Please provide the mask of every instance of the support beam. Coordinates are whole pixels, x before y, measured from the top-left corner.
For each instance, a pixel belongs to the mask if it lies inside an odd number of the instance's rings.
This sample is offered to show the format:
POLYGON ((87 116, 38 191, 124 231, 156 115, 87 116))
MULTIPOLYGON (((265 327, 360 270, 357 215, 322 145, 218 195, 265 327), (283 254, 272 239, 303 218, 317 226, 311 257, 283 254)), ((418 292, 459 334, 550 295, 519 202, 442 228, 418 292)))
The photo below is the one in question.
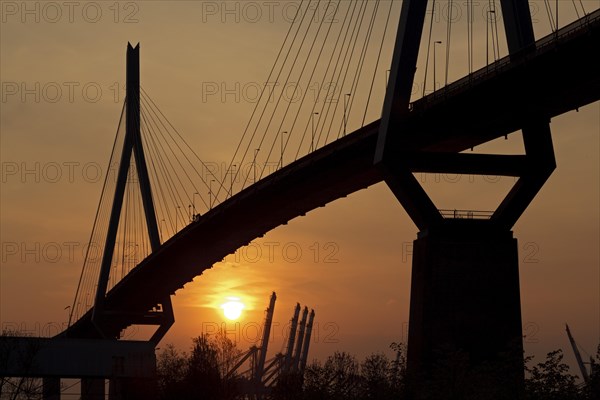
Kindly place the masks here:
POLYGON ((409 112, 409 106, 421 38, 427 6, 427 0, 403 0, 394 50, 388 86, 384 103, 375 157, 375 165, 385 164, 385 158, 393 156, 386 149, 386 145, 391 136, 402 134, 397 131, 400 119, 409 112))
POLYGON ((436 207, 410 170, 409 165, 404 162, 405 154, 399 154, 397 162, 387 164, 384 173, 388 177, 386 180, 387 185, 399 201, 417 227, 421 230, 427 229, 427 226, 436 225, 442 222, 442 217, 436 207))
POLYGON ((0 337, 0 349, 10 349, 6 356, 5 362, 0 363, 0 376, 11 377, 75 378, 104 378, 113 377, 154 379, 156 372, 156 361, 153 344, 149 342, 94 339, 39 338, 31 337, 6 337, 0 337), (24 354, 27 358, 24 363, 24 354))
POLYGON ((521 54, 535 48, 535 39, 531 15, 528 1, 520 0, 500 0, 505 30, 509 52, 512 57, 517 57, 521 54))
POLYGON ((528 167, 527 161, 527 157, 523 155, 505 155, 483 154, 453 153, 429 152, 420 152, 405 155, 405 160, 412 172, 463 174, 505 176, 511 176, 515 177, 520 176, 526 172, 528 167))
POLYGON ((503 226, 507 229, 511 229, 526 209, 555 169, 556 165, 551 135, 550 127, 547 122, 532 122, 529 126, 522 128, 524 144, 527 155, 529 168, 525 174, 520 178, 499 206, 492 217, 492 220, 503 226))

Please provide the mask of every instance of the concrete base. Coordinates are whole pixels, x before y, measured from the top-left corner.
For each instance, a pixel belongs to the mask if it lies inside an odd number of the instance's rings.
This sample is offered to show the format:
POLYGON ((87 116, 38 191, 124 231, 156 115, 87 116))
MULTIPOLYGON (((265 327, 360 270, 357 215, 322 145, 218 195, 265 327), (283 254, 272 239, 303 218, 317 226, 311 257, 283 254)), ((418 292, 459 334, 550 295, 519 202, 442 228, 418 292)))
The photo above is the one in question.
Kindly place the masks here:
POLYGON ((408 347, 407 353, 409 389, 411 399, 519 399, 523 398, 524 374, 517 243, 510 231, 492 227, 479 221, 450 221, 447 225, 420 233, 414 244, 408 347))
POLYGON ((105 381, 106 380, 102 379, 85 378, 81 380, 81 400, 105 400, 105 381))
POLYGON ((43 387, 42 391, 43 393, 42 400, 60 400, 60 378, 43 378, 43 387))
POLYGON ((157 387, 157 383, 155 379, 111 379, 109 385, 109 400, 152 400, 157 399, 158 388, 157 387))

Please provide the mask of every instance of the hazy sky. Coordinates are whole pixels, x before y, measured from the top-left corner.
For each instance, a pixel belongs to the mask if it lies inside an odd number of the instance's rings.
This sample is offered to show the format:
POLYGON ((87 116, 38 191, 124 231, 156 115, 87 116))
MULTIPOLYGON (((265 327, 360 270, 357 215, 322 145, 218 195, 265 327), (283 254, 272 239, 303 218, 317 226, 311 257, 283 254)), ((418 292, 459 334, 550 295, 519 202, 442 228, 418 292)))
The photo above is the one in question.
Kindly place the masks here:
MULTIPOLYGON (((229 160, 255 104, 244 88, 264 82, 284 38, 297 2, 234 2, 170 1, 108 2, 2 2, 2 22, 0 26, 1 130, 1 240, 0 321, 2 328, 27 330, 36 335, 54 334, 65 322, 82 266, 82 250, 89 237, 124 96, 126 43, 141 43, 142 85, 203 160, 220 164, 229 160), (207 84, 220 88, 217 94, 206 94, 207 84), (223 88, 237 90, 236 94, 221 94, 223 88)), ((382 183, 312 212, 277 229, 195 279, 174 297, 176 323, 164 340, 187 349, 192 338, 225 322, 218 306, 229 296, 239 296, 247 306, 238 326, 228 322, 227 329, 244 349, 257 337, 256 328, 262 324, 271 291, 278 292, 271 352, 282 350, 282 337, 296 301, 315 309, 317 318, 310 356, 322 358, 339 348, 362 356, 375 351, 385 351, 391 342, 406 340, 411 260, 410 247, 418 231, 386 186, 382 183), (301 256, 293 263, 283 249, 301 250, 301 256)), ((558 167, 513 230, 519 241, 522 305, 526 352, 539 355, 562 346, 570 363, 574 362, 563 327, 567 321, 582 349, 593 354, 600 338, 600 260, 599 256, 600 106, 599 102, 554 119, 551 124, 558 167)), ((511 186, 513 179, 419 176, 439 208, 492 209, 511 186)), ((451 56, 464 60, 464 1, 459 4, 451 56)), ((511 135, 508 140, 489 144, 476 151, 522 152, 521 135, 511 135)), ((532 2, 537 38, 551 32, 543 1, 532 2)), ((476 23, 485 16, 487 0, 475 7, 476 45, 485 46, 485 23, 476 23)), ((576 17, 570 1, 560 1, 559 23, 576 17)), ((449 71, 450 81, 465 75, 464 62, 455 61, 449 71)), ((446 39, 443 19, 434 24, 434 39, 446 39)), ((385 44, 381 74, 389 67, 389 44, 385 44)), ((379 105, 369 110, 368 120, 378 119, 379 105)), ((583 1, 587 11, 598 8, 598 1, 583 1)), ((397 23, 399 3, 393 6, 393 31, 397 23)), ((383 74, 376 95, 380 104, 384 85, 383 74)), ((506 54, 504 36, 500 33, 500 54, 506 54)), ((421 55, 416 85, 423 81, 421 55)), ((485 60, 481 50, 476 57, 476 68, 485 60)), ((446 50, 439 48, 438 63, 446 50)))

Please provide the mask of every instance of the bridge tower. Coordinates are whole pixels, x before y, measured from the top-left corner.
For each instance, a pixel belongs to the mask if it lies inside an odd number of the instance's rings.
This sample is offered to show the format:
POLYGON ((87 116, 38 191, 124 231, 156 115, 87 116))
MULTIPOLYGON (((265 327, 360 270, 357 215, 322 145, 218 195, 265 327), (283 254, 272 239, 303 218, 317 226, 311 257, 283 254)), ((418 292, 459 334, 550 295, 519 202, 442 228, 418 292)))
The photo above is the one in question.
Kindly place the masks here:
MULTIPOLYGON (((387 184, 420 231, 414 242, 407 358, 410 396, 414 399, 449 397, 448 371, 462 370, 469 381, 469 391, 477 398, 491 398, 493 391, 509 392, 506 398, 522 399, 524 390, 523 352, 517 241, 510 230, 556 167, 548 119, 541 115, 531 115, 521 126, 526 155, 517 158, 522 168, 516 168, 517 157, 492 154, 469 154, 439 149, 424 151, 411 148, 402 128, 404 119, 410 113, 409 103, 428 0, 403 0, 388 88, 385 99, 374 163, 381 171, 387 184), (413 175, 414 172, 515 176, 520 178, 489 219, 444 218, 413 175), (409 160, 419 159, 419 171, 409 160)), ((520 0, 500 0, 511 62, 516 62, 536 47, 528 2, 520 0)))
MULTIPOLYGON (((120 162, 117 174, 117 180, 103 255, 93 309, 92 320, 101 337, 113 339, 107 332, 114 331, 109 327, 120 318, 125 318, 131 322, 131 310, 121 310, 111 309, 106 303, 106 295, 117 234, 132 154, 134 156, 148 234, 152 251, 156 251, 161 246, 149 176, 140 131, 140 64, 139 57, 140 49, 139 44, 133 47, 128 42, 127 51, 126 84, 126 130, 120 162)), ((157 344, 167 332, 174 322, 174 315, 170 297, 168 295, 154 310, 146 310, 142 312, 135 312, 133 322, 142 325, 158 325, 158 328, 149 341, 157 344)))

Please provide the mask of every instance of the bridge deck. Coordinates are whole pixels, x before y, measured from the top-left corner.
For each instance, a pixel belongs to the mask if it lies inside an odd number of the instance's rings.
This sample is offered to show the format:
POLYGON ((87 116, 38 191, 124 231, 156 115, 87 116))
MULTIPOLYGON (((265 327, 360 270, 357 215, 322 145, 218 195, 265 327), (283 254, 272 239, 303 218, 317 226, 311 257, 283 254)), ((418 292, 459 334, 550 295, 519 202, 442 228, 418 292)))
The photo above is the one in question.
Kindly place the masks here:
MULTIPOLYGON (((240 247, 298 216, 381 181, 381 177, 373 163, 380 121, 376 121, 304 157, 272 174, 216 207, 175 235, 136 267, 107 294, 106 309, 120 311, 111 318, 111 333, 115 336, 128 325, 144 322, 133 317, 152 308, 164 298, 240 247)), ((571 25, 552 35, 556 40, 545 38, 536 43, 537 48, 513 61, 503 59, 412 104, 412 111, 402 123, 393 145, 400 151, 460 152, 518 130, 534 119, 547 120, 600 99, 600 62, 592 55, 600 46, 600 10, 575 26, 571 25)), ((91 309, 63 334, 73 337, 98 337, 91 321, 91 309)))

